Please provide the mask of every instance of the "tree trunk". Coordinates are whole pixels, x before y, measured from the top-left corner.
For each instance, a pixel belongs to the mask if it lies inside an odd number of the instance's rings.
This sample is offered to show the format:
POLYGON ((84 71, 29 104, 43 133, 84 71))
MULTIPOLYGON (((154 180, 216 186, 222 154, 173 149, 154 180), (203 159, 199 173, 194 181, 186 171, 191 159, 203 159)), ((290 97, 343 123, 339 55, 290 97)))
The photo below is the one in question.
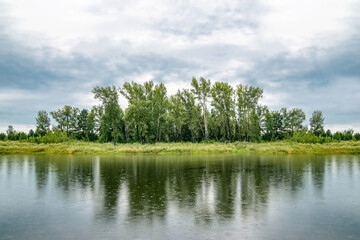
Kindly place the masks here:
POLYGON ((208 131, 207 120, 206 107, 206 103, 203 103, 203 109, 204 119, 205 135, 206 140, 208 140, 209 136, 208 131))
POLYGON ((160 120, 158 119, 160 119, 158 116, 157 121, 157 125, 156 138, 156 142, 160 141, 159 140, 159 124, 160 120))
POLYGON ((230 126, 229 119, 227 118, 228 133, 229 141, 232 142, 232 138, 230 126))
POLYGON ((116 146, 116 126, 114 123, 113 128, 113 138, 114 146, 116 146))

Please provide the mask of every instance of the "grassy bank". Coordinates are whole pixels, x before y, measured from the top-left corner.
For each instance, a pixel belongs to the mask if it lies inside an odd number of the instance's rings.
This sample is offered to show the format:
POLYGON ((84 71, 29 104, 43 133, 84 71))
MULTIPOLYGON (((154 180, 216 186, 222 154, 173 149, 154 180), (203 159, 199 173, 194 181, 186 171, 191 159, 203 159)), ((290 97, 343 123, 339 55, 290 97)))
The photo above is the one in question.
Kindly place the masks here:
POLYGON ((251 143, 236 142, 234 143, 177 143, 139 144, 118 144, 116 147, 109 143, 71 142, 54 144, 39 144, 15 141, 0 141, 0 154, 50 154, 54 153, 59 154, 129 154, 133 153, 148 154, 153 154, 174 153, 178 154, 189 153, 248 153, 271 154, 360 154, 360 141, 351 141, 321 144, 306 144, 289 142, 251 143))

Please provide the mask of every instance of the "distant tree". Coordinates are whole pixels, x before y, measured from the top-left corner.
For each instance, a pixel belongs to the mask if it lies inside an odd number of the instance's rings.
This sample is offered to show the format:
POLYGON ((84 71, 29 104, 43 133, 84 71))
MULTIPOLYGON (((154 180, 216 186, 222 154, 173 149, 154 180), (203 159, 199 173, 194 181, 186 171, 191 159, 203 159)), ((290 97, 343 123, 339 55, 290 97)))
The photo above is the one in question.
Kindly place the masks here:
POLYGON ((235 104, 233 98, 234 91, 232 87, 227 83, 221 82, 216 82, 211 89, 212 99, 211 105, 212 105, 221 118, 219 118, 223 120, 221 125, 224 127, 224 132, 227 136, 227 140, 232 141, 233 135, 232 133, 233 131, 232 121, 234 117, 235 113, 235 104))
POLYGON ((338 141, 342 140, 342 133, 338 131, 337 132, 336 131, 334 135, 333 133, 333 139, 338 140, 338 141))
POLYGON ((173 135, 172 139, 176 141, 180 141, 182 140, 182 136, 184 124, 184 120, 185 112, 183 103, 181 97, 181 93, 178 89, 178 92, 170 97, 169 104, 169 109, 168 120, 170 123, 171 129, 169 133, 170 137, 171 136, 173 135))
POLYGON ((148 133, 150 128, 149 123, 149 118, 152 118, 149 106, 150 104, 150 95, 153 83, 151 82, 146 83, 146 87, 140 84, 133 82, 125 82, 119 92, 127 99, 129 104, 127 109, 126 109, 125 113, 126 135, 131 135, 132 139, 136 141, 143 143, 145 137, 149 135, 148 133))
POLYGON ((183 120, 185 124, 186 127, 190 133, 190 138, 187 139, 189 139, 193 142, 198 141, 201 130, 200 126, 201 118, 201 106, 197 105, 196 106, 194 94, 188 90, 183 90, 180 94, 182 103, 184 107, 184 116, 183 120))
POLYGON ((350 129, 343 131, 342 136, 342 140, 349 141, 349 140, 353 140, 354 129, 353 131, 353 129, 350 129))
POLYGON ((66 131, 67 135, 70 136, 75 130, 77 121, 77 117, 79 112, 78 108, 66 105, 61 109, 56 110, 58 111, 54 111, 50 112, 50 113, 54 119, 58 122, 58 129, 61 131, 66 131))
POLYGON ((265 117, 264 128, 265 132, 263 138, 264 140, 269 141, 273 141, 275 137, 274 126, 274 121, 272 113, 267 109, 265 113, 265 117))
POLYGON ((324 133, 324 119, 323 115, 321 111, 317 110, 318 111, 314 111, 311 118, 310 119, 310 130, 317 136, 318 136, 323 133, 324 133))
POLYGON ((169 103, 166 93, 167 91, 165 85, 161 83, 162 84, 155 85, 153 92, 151 101, 152 101, 153 122, 156 124, 155 130, 156 128, 155 138, 157 142, 159 141, 163 131, 161 130, 164 130, 160 127, 163 126, 165 122, 165 118, 169 103))
POLYGON ((50 119, 47 112, 43 110, 42 110, 38 112, 36 119, 36 131, 39 135, 44 136, 50 129, 50 119))
POLYGON ((87 127, 88 111, 87 109, 83 109, 79 114, 77 117, 76 130, 75 132, 76 134, 77 139, 87 139, 87 127))
POLYGON ((249 135, 251 122, 250 124, 250 115, 253 110, 258 106, 258 102, 260 98, 262 98, 263 94, 263 90, 258 87, 249 86, 240 84, 241 85, 238 85, 236 90, 237 98, 238 121, 239 127, 239 136, 240 140, 243 136, 248 142, 250 140, 249 135))
POLYGON ((302 125, 306 118, 306 114, 304 113, 302 109, 296 108, 292 108, 288 113, 288 117, 289 125, 291 133, 292 134, 297 130, 299 130, 303 128, 303 125, 302 125))
POLYGON ((327 137, 328 137, 332 138, 333 136, 333 135, 330 129, 328 129, 325 134, 326 136, 327 137))
POLYGON ((24 132, 19 132, 18 135, 17 140, 23 141, 27 139, 28 139, 27 133, 26 135, 24 132))
POLYGON ((4 133, 0 133, 0 140, 3 140, 1 141, 5 140, 6 136, 6 134, 4 133))
POLYGON ((35 136, 35 132, 31 129, 30 128, 28 135, 28 137, 34 137, 35 136))
POLYGON ((88 113, 86 124, 86 139, 90 141, 94 141, 97 140, 96 127, 97 124, 96 111, 94 107, 93 108, 89 114, 88 113))
POLYGON ((360 133, 355 133, 354 136, 355 140, 358 140, 356 141, 360 140, 360 133))
POLYGON ((16 132, 13 127, 12 125, 9 125, 7 130, 6 131, 8 140, 16 140, 16 132))
POLYGON ((103 118, 105 123, 108 123, 108 126, 110 130, 112 130, 113 143, 116 145, 117 134, 117 130, 118 130, 121 123, 120 122, 122 119, 123 112, 118 103, 118 92, 115 86, 101 87, 96 86, 92 91, 95 95, 95 99, 99 99, 102 103, 104 109, 104 113, 103 118))
POLYGON ((193 76, 191 84, 193 88, 192 90, 191 90, 194 95, 195 93, 195 98, 199 100, 201 108, 202 108, 203 117, 205 132, 205 138, 208 139, 209 137, 208 127, 207 112, 207 102, 209 97, 211 97, 211 84, 210 80, 206 80, 202 77, 198 80, 194 77, 193 76))

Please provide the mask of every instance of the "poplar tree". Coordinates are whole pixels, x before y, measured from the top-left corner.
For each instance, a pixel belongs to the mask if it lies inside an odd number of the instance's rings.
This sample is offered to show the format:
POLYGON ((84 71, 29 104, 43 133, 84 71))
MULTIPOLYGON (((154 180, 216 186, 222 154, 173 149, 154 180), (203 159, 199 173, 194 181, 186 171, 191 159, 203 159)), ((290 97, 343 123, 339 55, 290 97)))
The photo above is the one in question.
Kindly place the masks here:
POLYGON ((208 127, 207 112, 207 102, 209 97, 211 97, 211 84, 210 80, 206 80, 202 77, 198 80, 194 77, 193 76, 191 84, 193 88, 192 90, 191 90, 193 94, 195 94, 196 99, 199 101, 202 108, 203 115, 203 119, 205 131, 205 138, 208 139, 209 137, 208 127))
POLYGON ((39 135, 43 136, 48 132, 50 131, 50 119, 47 112, 43 110, 42 110, 38 112, 36 119, 36 131, 39 135))
POLYGON ((233 117, 235 114, 233 97, 234 91, 232 87, 227 83, 221 82, 216 82, 211 89, 212 99, 211 105, 215 108, 219 115, 222 116, 223 120, 223 124, 228 141, 232 141, 232 126, 231 122, 233 117))
POLYGON ((54 119, 58 122, 58 128, 62 131, 66 131, 66 132, 69 137, 74 130, 75 130, 77 121, 77 116, 79 112, 78 108, 67 105, 66 105, 61 109, 56 110, 58 111, 54 111, 50 112, 50 113, 54 119))
POLYGON ((315 111, 314 111, 311 118, 310 119, 310 129, 314 134, 318 136, 324 132, 324 118, 322 112, 318 110, 317 110, 315 111))
POLYGON ((104 113, 103 118, 104 123, 108 123, 108 126, 112 131, 113 142, 116 146, 117 131, 119 128, 121 123, 120 123, 122 116, 122 110, 119 105, 118 102, 118 91, 115 87, 115 86, 100 87, 96 86, 92 91, 94 94, 94 98, 100 100, 104 109, 104 113))

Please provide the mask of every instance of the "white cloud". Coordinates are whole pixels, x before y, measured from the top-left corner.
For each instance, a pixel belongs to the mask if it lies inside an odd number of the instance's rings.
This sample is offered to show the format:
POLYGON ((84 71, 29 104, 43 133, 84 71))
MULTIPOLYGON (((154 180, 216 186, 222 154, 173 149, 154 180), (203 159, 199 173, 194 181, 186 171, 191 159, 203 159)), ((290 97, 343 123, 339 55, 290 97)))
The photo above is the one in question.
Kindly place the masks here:
POLYGON ((14 104, 14 102, 25 101, 34 100, 45 99, 43 98, 45 97, 40 94, 36 93, 33 92, 35 91, 16 89, 0 89, 0 107, 10 106, 14 104))
POLYGON ((295 52, 305 48, 315 46, 323 48, 330 47, 345 39, 356 31, 344 20, 355 14, 352 11, 352 5, 358 1, 352 0, 346 0, 342 1, 334 0, 316 0, 290 1, 276 0, 265 2, 269 9, 268 13, 260 16, 260 27, 259 31, 262 38, 267 41, 280 42, 291 51, 295 52))
POLYGON ((9 125, 13 126, 13 129, 18 132, 23 132, 28 133, 32 128, 35 132, 36 126, 33 124, 8 124, 0 122, 0 133, 6 133, 6 129, 7 130, 9 125))
MULTIPOLYGON (((319 108, 328 113, 345 112, 357 112, 357 105, 345 103, 359 100, 357 87, 359 79, 346 80, 345 77, 327 85, 322 84, 316 76, 308 76, 301 79, 296 77, 333 57, 328 52, 333 49, 341 49, 350 38, 358 34, 357 22, 353 18, 357 16, 354 6, 358 1, 351 0, 257 1, 245 1, 189 0, 181 1, 159 0, 122 1, 106 0, 65 0, 59 1, 37 0, 3 0, 0 9, 1 18, 4 22, 0 27, 3 34, 14 42, 29 48, 23 53, 29 59, 33 58, 50 73, 59 78, 45 84, 47 91, 43 94, 37 94, 35 90, 0 90, 0 106, 6 110, 18 108, 20 112, 29 107, 48 109, 55 109, 67 104, 89 107, 95 103, 90 90, 97 85, 114 84, 119 87, 126 81, 134 81, 141 83, 151 80, 157 83, 164 82, 168 89, 168 95, 176 93, 178 89, 189 88, 192 75, 198 77, 202 76, 213 81, 228 81, 234 88, 238 83, 258 84, 265 89, 262 103, 274 108, 282 106, 303 108, 308 112, 319 108), (278 62, 274 61, 280 56, 286 56, 278 62), (341 101, 334 96, 341 93, 341 101), (272 66, 261 68, 262 64, 272 66), (296 80, 287 80, 290 76, 296 80)), ((331 75, 331 69, 324 69, 322 78, 331 75)), ((16 47, 8 49, 4 49, 8 54, 17 51, 16 47)), ((121 97, 121 106, 126 108, 126 100, 121 97)), ((332 116, 332 122, 341 121, 332 116)), ((330 76, 335 79, 339 76, 330 76)))
POLYGON ((334 133, 338 131, 341 132, 345 130, 352 129, 353 129, 355 133, 360 133, 360 125, 359 123, 355 124, 357 123, 353 124, 330 124, 326 125, 326 123, 324 127, 325 130, 329 129, 334 133))

